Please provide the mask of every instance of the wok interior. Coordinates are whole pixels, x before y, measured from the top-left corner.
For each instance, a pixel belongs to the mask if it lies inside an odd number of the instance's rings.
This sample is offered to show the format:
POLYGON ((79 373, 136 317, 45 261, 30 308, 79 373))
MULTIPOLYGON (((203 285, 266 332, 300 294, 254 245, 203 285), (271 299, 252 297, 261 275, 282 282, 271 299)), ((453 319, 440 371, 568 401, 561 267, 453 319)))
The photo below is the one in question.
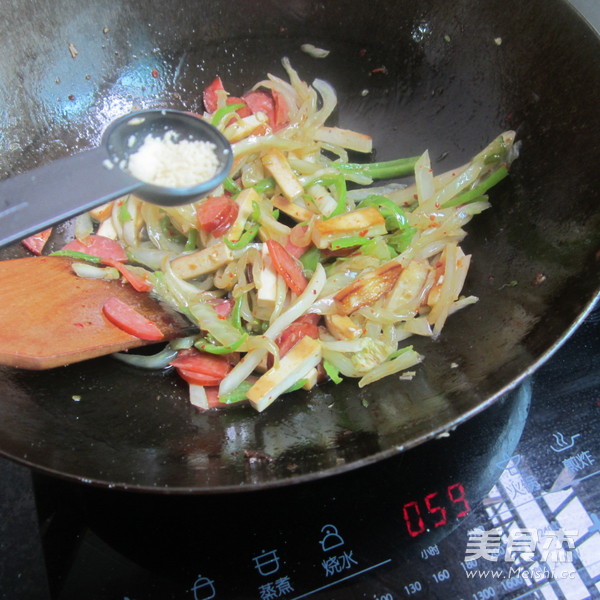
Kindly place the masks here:
MULTIPOLYGON (((219 74, 232 94, 241 95, 269 72, 284 77, 280 59, 286 55, 304 80, 327 79, 337 90, 339 102, 334 123, 372 134, 378 160, 418 154, 428 147, 436 173, 462 164, 504 129, 515 129, 523 146, 509 178, 491 192, 492 209, 473 219, 463 248, 474 256, 465 291, 481 301, 451 317, 439 341, 415 340, 415 347, 427 357, 413 381, 383 380, 361 390, 351 381, 280 399, 262 415, 247 407, 202 414, 188 404, 186 385, 173 374, 142 372, 107 358, 45 372, 0 370, 0 450, 9 457, 62 476, 127 488, 208 491, 256 488, 321 476, 370 462, 431 438, 486 407, 557 347, 593 300, 599 287, 600 171, 597 167, 600 134, 600 43, 588 26, 563 2, 507 0, 473 4, 467 0, 411 2, 295 1, 161 2, 150 0, 128 3, 104 0, 93 4, 62 0, 52 3, 16 0, 0 5, 0 22, 5 55, 0 71, 1 178, 97 144, 107 123, 135 108, 164 107, 202 111, 201 89, 219 74), (317 59, 300 50, 305 42, 331 51, 327 58, 317 59)), ((57 248, 70 234, 69 224, 58 228, 51 242, 57 248)), ((0 253, 3 259, 26 255, 18 244, 0 253)))

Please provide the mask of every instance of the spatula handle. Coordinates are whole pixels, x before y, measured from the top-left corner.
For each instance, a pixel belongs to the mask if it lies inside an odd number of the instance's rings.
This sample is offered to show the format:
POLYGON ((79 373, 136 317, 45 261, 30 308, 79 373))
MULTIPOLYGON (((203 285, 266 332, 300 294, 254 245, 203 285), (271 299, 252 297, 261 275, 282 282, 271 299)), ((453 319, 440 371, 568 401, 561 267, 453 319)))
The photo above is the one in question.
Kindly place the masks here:
POLYGON ((116 166, 109 168, 108 152, 103 146, 54 161, 48 164, 0 182, 0 248, 65 220, 130 192, 140 186, 140 182, 116 166))

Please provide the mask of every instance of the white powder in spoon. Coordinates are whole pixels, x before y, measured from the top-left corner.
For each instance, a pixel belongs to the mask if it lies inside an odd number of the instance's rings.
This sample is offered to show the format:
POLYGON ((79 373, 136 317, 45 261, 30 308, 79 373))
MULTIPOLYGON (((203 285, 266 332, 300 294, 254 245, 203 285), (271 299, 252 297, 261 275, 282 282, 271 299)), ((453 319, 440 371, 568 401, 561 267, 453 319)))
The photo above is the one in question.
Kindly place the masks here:
POLYGON ((178 140, 176 131, 167 131, 163 137, 159 138, 148 135, 138 149, 129 158, 126 169, 136 178, 155 185, 166 187, 182 188, 195 186, 209 180, 216 174, 219 167, 219 161, 215 152, 215 145, 207 141, 189 140, 178 140))

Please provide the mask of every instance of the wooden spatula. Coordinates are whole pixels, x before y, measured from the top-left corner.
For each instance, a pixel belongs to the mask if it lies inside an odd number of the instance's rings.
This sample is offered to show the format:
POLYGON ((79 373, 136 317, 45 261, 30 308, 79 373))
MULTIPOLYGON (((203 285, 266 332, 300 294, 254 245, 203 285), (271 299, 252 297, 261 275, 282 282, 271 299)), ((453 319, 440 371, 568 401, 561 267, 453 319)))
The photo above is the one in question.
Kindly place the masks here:
POLYGON ((116 281, 81 278, 73 273, 70 259, 62 257, 32 257, 0 262, 0 364, 29 369, 47 369, 153 343, 138 338, 113 325, 103 314, 102 307, 106 300, 115 296, 128 304, 158 326, 163 333, 165 341, 193 333, 196 329, 185 317, 154 300, 148 294, 135 291, 130 285, 116 281))

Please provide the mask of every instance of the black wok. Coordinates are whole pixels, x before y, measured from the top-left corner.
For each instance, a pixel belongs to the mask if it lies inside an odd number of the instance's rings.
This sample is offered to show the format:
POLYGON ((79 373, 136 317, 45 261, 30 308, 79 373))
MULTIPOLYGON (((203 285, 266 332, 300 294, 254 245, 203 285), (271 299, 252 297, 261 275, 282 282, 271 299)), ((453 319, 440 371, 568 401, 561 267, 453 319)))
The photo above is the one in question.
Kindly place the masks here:
MULTIPOLYGON (((48 473, 118 488, 187 492, 224 491, 273 486, 327 475, 379 460, 437 436, 483 410, 539 366, 573 330, 598 294, 600 267, 600 40, 569 6, 559 0, 419 1, 183 1, 158 2, 6 0, 0 4, 0 25, 3 53, 0 75, 0 178, 96 144, 108 122, 136 107, 164 106, 201 111, 201 89, 218 73, 233 93, 241 94, 268 72, 283 75, 280 59, 286 55, 304 79, 322 78, 332 82, 340 97, 335 122, 373 134, 378 160, 430 151, 436 171, 461 164, 504 129, 516 129, 523 149, 508 178, 490 194, 493 207, 470 224, 465 250, 475 256, 465 290, 481 302, 451 317, 440 342, 415 341, 426 360, 411 383, 388 378, 360 391, 351 381, 280 399, 262 415, 247 407, 201 414, 188 404, 185 386, 174 374, 141 372, 107 358, 45 372, 0 369, 0 450, 4 455, 48 473), (326 59, 316 59, 299 49, 304 42, 332 51, 326 59)), ((69 224, 59 228, 51 242, 56 248, 70 235, 69 224)), ((18 245, 1 252, 2 259, 25 255, 18 245)))

